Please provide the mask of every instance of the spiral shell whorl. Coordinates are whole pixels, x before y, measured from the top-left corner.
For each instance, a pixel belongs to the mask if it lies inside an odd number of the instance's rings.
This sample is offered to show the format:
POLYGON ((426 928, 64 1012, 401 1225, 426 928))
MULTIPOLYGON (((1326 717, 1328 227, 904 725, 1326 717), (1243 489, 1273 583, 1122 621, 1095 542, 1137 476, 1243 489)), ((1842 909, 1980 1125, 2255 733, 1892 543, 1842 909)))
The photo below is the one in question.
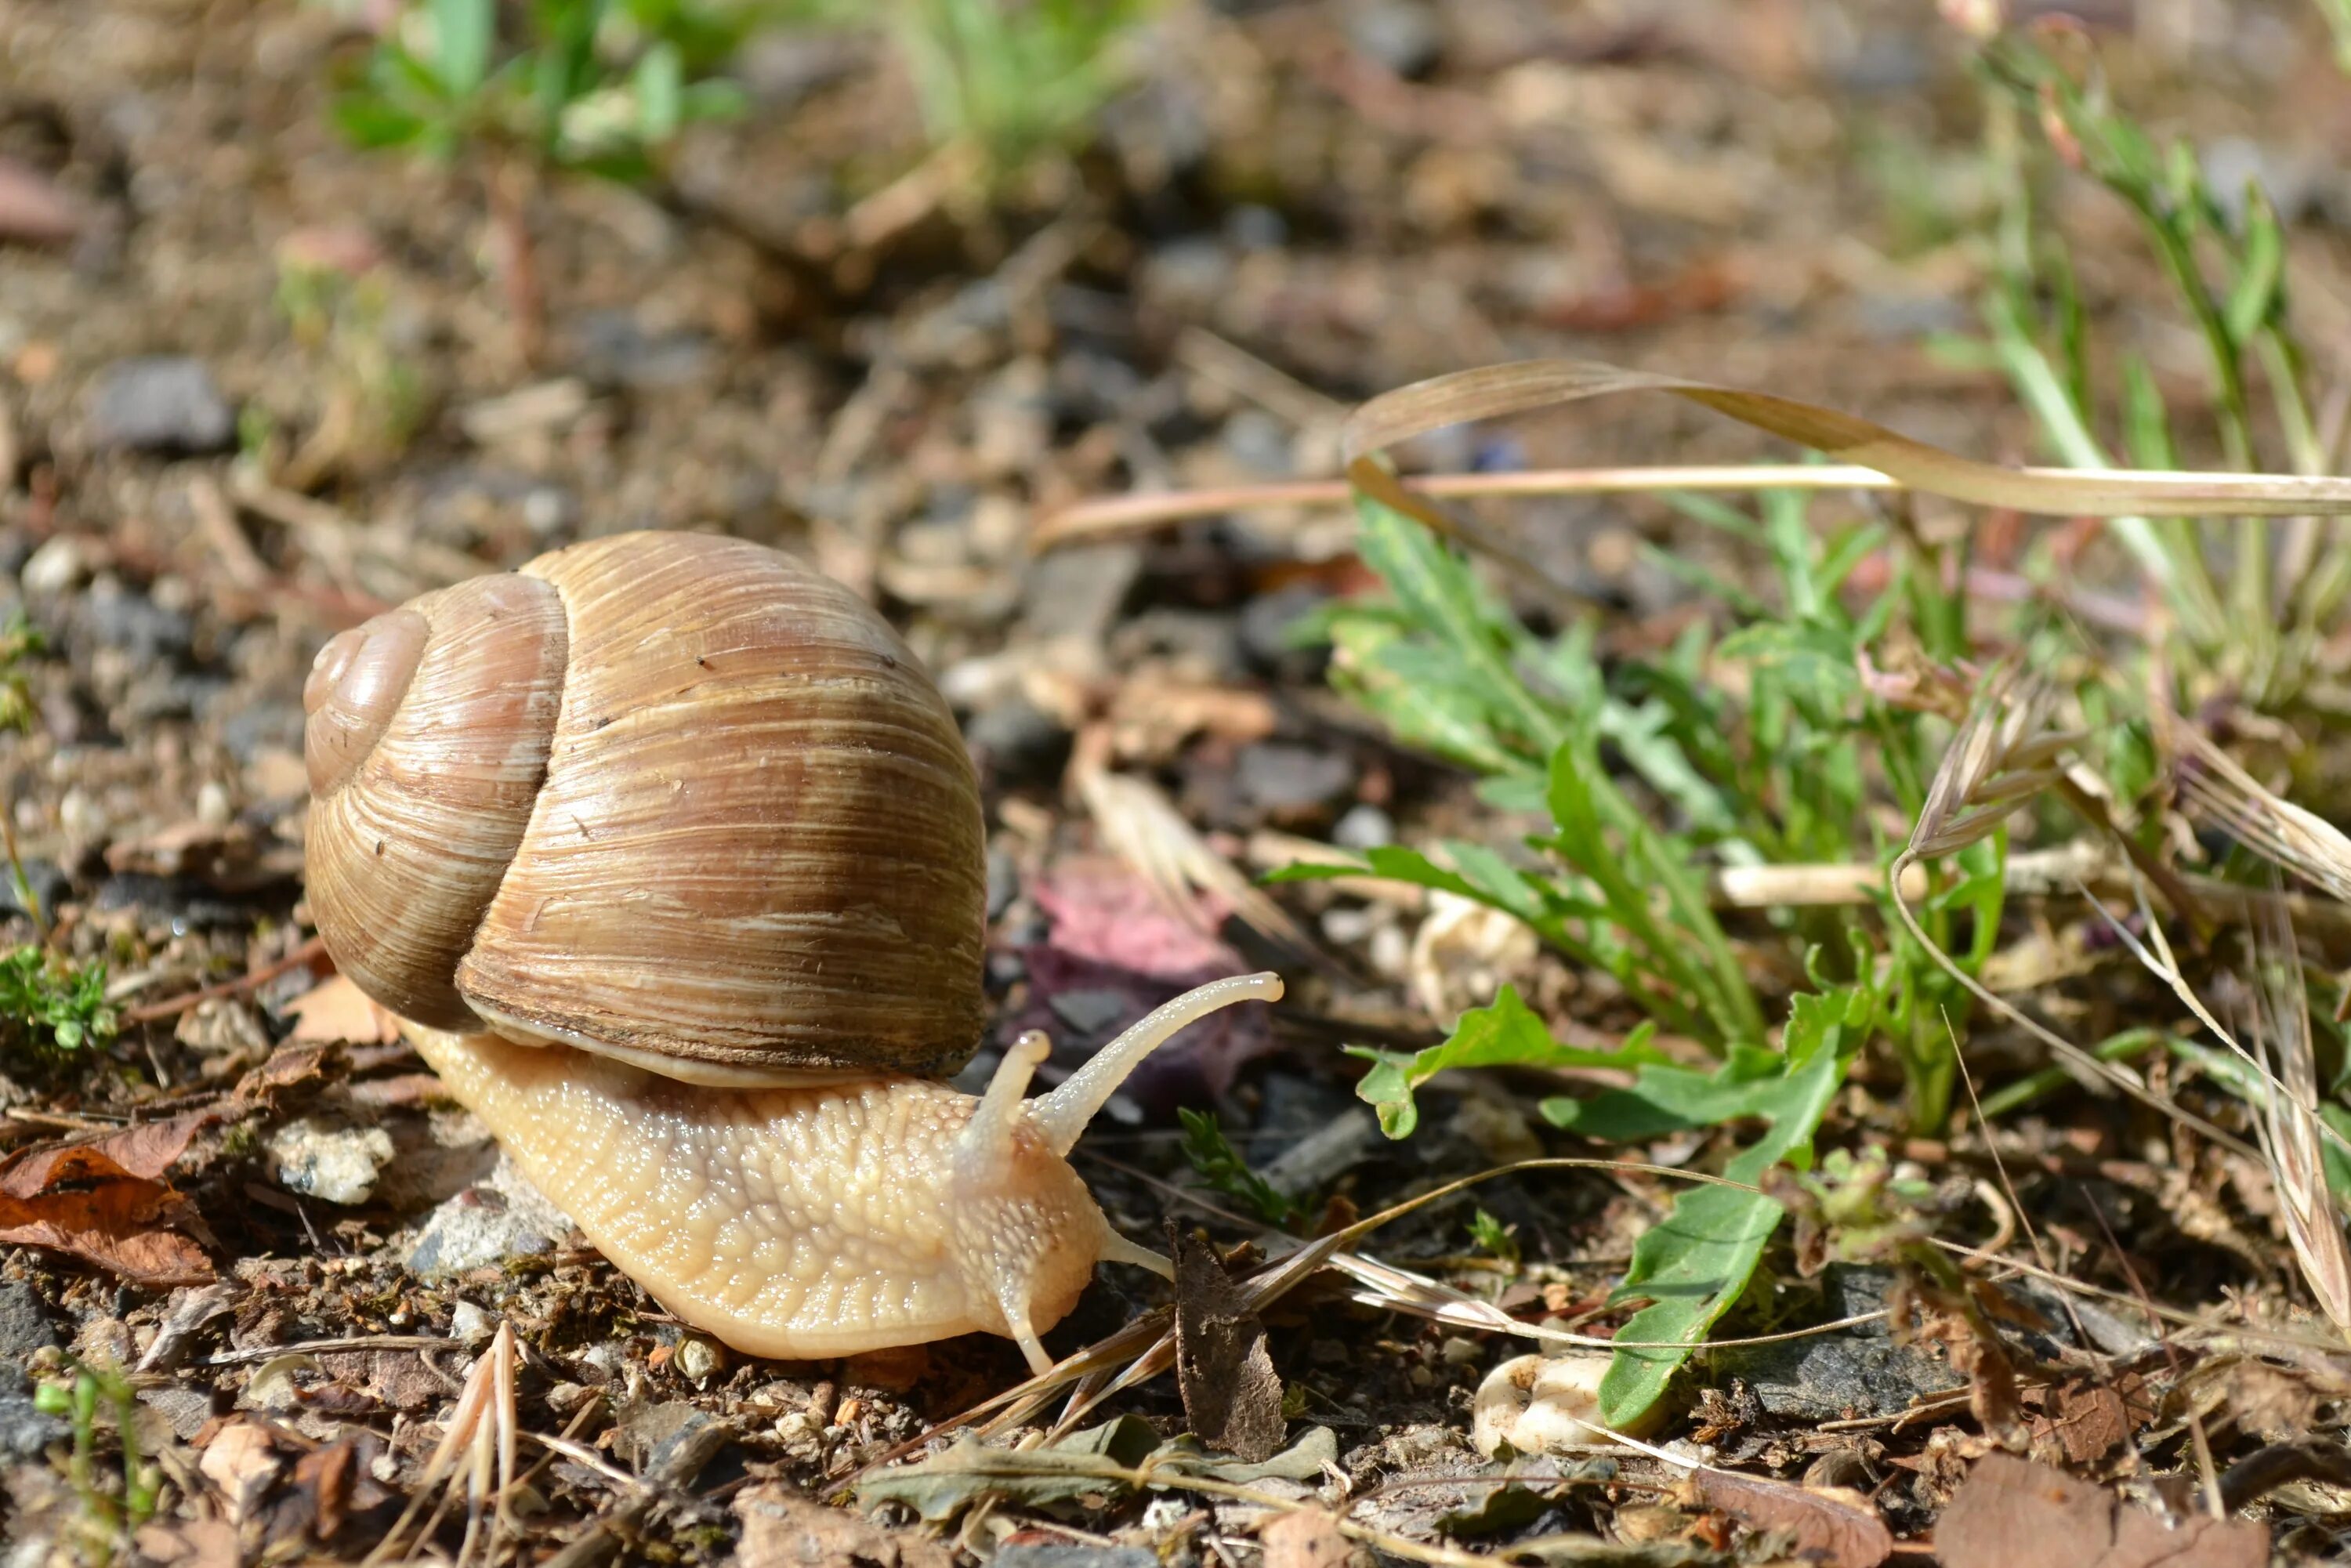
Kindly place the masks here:
POLYGON ((328 643, 306 685, 306 753, 314 793, 306 854, 309 900, 317 926, 340 967, 368 994, 402 1015, 440 1028, 480 1027, 452 979, 505 875, 537 799, 559 707, 568 637, 559 597, 549 585, 524 577, 481 577, 423 597, 328 643))
POLYGON ((684 1077, 725 1082, 815 1073, 951 1071, 972 1053, 983 1025, 984 830, 972 768, 951 713, 894 632, 850 591, 767 548, 706 536, 640 532, 585 543, 416 601, 328 645, 306 690, 314 799, 308 852, 311 908, 330 952, 364 991, 407 1018, 439 1029, 490 1029, 520 1043, 562 1041, 684 1077))

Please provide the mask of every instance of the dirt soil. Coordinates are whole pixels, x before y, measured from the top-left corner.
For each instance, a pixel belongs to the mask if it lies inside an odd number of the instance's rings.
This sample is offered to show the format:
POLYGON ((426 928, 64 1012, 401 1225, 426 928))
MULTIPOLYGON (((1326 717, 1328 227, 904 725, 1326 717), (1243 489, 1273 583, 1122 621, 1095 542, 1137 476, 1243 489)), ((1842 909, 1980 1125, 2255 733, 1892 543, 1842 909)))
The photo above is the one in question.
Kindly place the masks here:
MULTIPOLYGON (((1235 864, 1262 870, 1273 832, 1358 845, 1458 831, 1479 810, 1460 777, 1390 746, 1284 634, 1315 603, 1365 584, 1341 508, 1261 509, 1031 556, 1036 519, 1088 496, 1335 476, 1345 409, 1416 377, 1536 353, 1593 358, 1810 397, 1991 460, 2043 457, 2000 376, 1929 351, 1933 334, 1970 329, 1982 274, 1957 236, 1986 204, 1963 47, 1929 6, 1801 0, 1561 6, 1374 0, 1171 6, 1096 144, 982 204, 931 203, 884 226, 867 200, 923 160, 917 112, 888 51, 862 38, 785 34, 752 50, 748 117, 689 136, 658 193, 549 178, 525 195, 546 344, 525 360, 479 174, 352 152, 328 123, 328 65, 360 47, 333 6, 257 0, 11 0, 0 19, 0 588, 48 643, 26 665, 31 726, 0 741, 5 809, 65 950, 106 959, 123 1033, 98 1061, 0 1066, 0 1150, 102 1142, 108 1158, 47 1187, 118 1204, 109 1249, 0 1247, 0 1514, 16 1562, 75 1561, 78 1495, 66 1423, 27 1397, 75 1358, 125 1368, 164 1487, 141 1561, 360 1561, 408 1509, 499 1324, 512 1326, 523 1487, 496 1547, 518 1561, 780 1562, 1296 1564, 1515 1550, 1520 1561, 1683 1563, 1791 1551, 1867 1557, 1628 1450, 1576 1449, 1504 1471, 1471 1446, 1473 1392, 1525 1343, 1354 1301, 1318 1281, 1266 1316, 1290 1439, 1327 1427, 1329 1462, 1251 1480, 1257 1500, 1113 1485, 1012 1496, 939 1528, 901 1501, 870 1516, 816 1507, 832 1485, 1025 1375, 1018 1351, 989 1337, 821 1365, 749 1362, 685 1332, 536 1198, 407 1049, 330 990, 301 904, 303 676, 324 639, 414 593, 580 538, 632 528, 710 528, 796 550, 885 609, 965 720, 989 808, 994 1046, 1035 1025, 1056 1036, 1055 1074, 1190 977, 1263 960, 1253 933, 1174 918, 1115 855, 1071 781, 1090 757, 1151 781, 1235 864), (287 279, 322 256, 361 278, 340 305, 307 309, 287 279), (1348 1540, 1284 1509, 1353 1499, 1348 1540)), ((1238 1150, 1337 1221, 1511 1157, 1599 1151, 1531 1117, 1522 1083, 1433 1085, 1413 1141, 1379 1139, 1340 1045, 1434 1043, 1440 1019, 1509 977, 1552 1018, 1621 1031, 1622 1006, 1511 944, 1416 946, 1417 909, 1316 887, 1277 894, 1318 952, 1282 1007, 1170 1055, 1083 1145, 1078 1162, 1122 1230, 1157 1242, 1171 1217, 1231 1248, 1259 1233, 1191 1176, 1173 1112, 1212 1104, 1238 1150)), ((1979 1243, 2032 1227, 2062 1273, 2270 1325, 2311 1325, 2262 1177, 2116 1101, 2060 1095, 1987 1140, 1903 1143, 1890 1069, 1863 1075, 1825 1136, 1881 1141, 1957 1194, 1947 1234, 1979 1243)), ((1891 1340, 1883 1327, 1699 1358, 1651 1442, 1871 1506, 1896 1537, 1922 1542, 1987 1442, 1945 1346, 1891 1340)), ((2142 1319, 2011 1286, 2001 1306, 2060 1378, 2030 1390, 2038 1455, 2190 1514, 2196 1465, 2334 1430, 2351 1362, 2208 1340, 2189 1366, 2142 1319)), ((2351 99, 2310 6, 2090 5, 2133 101, 2161 130, 2246 150, 2294 188, 2294 286, 2316 341, 2351 352, 2351 99)), ((1674 1189, 1640 1176, 1548 1171, 1421 1209, 1364 1244, 1526 1321, 1609 1332, 1608 1291, 1674 1189), (1517 1266, 1469 1247, 1475 1207, 1516 1228, 1517 1266)), ((1709 549, 1644 499, 1519 501, 1486 515, 1642 636, 1673 625, 1690 591, 1642 556, 1644 539, 1709 549)), ((1419 443, 1409 461, 1446 468, 1784 456, 1743 428, 1660 400, 1419 443)), ((2118 207, 2085 190, 2068 215, 2098 318, 2128 323, 2165 299, 2118 207)), ((1782 1248, 1729 1330, 1750 1333, 1874 1311, 1890 1280, 1864 1267, 1803 1279, 1782 1248)), ((2322 1464, 2265 1502, 2279 1551, 2335 1551, 2351 1506, 2322 1464)), ((1110 1268, 1048 1344, 1073 1352, 1168 1299, 1146 1274, 1110 1268)), ((1172 1375, 1102 1405, 1173 1437, 1187 1419, 1172 1375)), ((2158 376, 2193 402, 2198 348, 2155 333, 2158 376)), ((400 1547, 450 1557, 468 1537, 462 1500, 400 1547)), ((2028 1040, 1985 1032, 1981 1072, 2040 1064, 2028 1040)))

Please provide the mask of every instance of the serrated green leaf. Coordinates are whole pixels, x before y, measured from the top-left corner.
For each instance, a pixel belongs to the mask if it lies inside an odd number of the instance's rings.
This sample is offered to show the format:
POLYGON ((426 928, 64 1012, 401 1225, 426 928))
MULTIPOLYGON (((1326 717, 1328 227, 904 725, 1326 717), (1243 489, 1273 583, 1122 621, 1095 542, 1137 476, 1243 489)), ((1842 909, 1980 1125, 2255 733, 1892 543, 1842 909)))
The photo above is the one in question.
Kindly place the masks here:
MULTIPOLYGON (((1667 1218, 1641 1236, 1617 1300, 1647 1297, 1653 1301, 1628 1319, 1615 1336, 1629 1346, 1614 1352, 1600 1389, 1603 1419, 1617 1427, 1639 1419, 1660 1397, 1688 1349, 1631 1349, 1629 1342, 1698 1342, 1743 1291, 1783 1210, 1771 1198, 1726 1187, 1699 1186, 1681 1194, 1667 1218)), ((1746 1083, 1747 1113, 1769 1119, 1770 1131, 1725 1166, 1726 1177, 1752 1185, 1777 1163, 1809 1167, 1813 1137, 1860 1044, 1873 999, 1848 988, 1795 998, 1783 1038, 1784 1072, 1746 1083)))
POLYGON ((1375 1063, 1357 1086, 1358 1096, 1375 1108, 1384 1132, 1391 1138, 1408 1137, 1417 1124, 1414 1091, 1437 1073, 1452 1069, 1510 1066, 1552 1069, 1569 1068, 1631 1069, 1666 1061, 1651 1043, 1652 1026, 1644 1025, 1612 1051, 1567 1045, 1555 1040, 1539 1017, 1527 1008, 1513 987, 1503 985, 1491 1007, 1464 1012, 1446 1043, 1411 1054, 1351 1047, 1350 1052, 1375 1063))

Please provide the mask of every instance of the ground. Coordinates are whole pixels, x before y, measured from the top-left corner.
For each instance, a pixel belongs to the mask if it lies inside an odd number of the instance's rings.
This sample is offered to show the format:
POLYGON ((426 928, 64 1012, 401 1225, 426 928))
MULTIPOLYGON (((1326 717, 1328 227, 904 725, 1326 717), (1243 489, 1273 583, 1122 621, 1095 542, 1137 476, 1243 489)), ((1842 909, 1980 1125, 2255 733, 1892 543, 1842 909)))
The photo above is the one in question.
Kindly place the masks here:
MULTIPOLYGON (((122 1033, 104 1052, 0 1062, 0 1441, 12 1561, 71 1560, 121 1466, 102 1390, 93 1493, 12 1371, 121 1366, 163 1489, 135 1550, 150 1561, 359 1560, 418 1496, 472 1368, 511 1356, 528 1480, 496 1542, 523 1559, 827 1560, 1273 1563, 1518 1549, 1520 1561, 1694 1563, 1812 1538, 1649 1456, 1585 1445, 1502 1472, 1471 1445, 1473 1395, 1526 1341, 1357 1301, 1325 1273, 1263 1313, 1290 1442, 1328 1429, 1328 1463, 1201 1473, 1251 1498, 1024 1476, 975 1513, 902 1492, 868 1523, 809 1500, 1025 1375, 1010 1343, 987 1339, 811 1366, 732 1358, 673 1321, 535 1198, 397 1038, 331 991, 302 905, 302 679, 326 638, 417 592, 627 528, 711 528, 793 549, 883 607, 956 707, 979 769, 989 824, 991 1045, 1043 1026, 1066 1064, 1185 982, 1272 956, 1293 977, 1290 999, 1156 1065, 1077 1159, 1122 1230, 1159 1245, 1172 1218, 1231 1249, 1260 1233, 1179 1155, 1176 1106, 1213 1106, 1242 1157, 1336 1225, 1496 1163, 1550 1152, 1704 1163, 1702 1135, 1610 1151, 1546 1126, 1523 1080, 1458 1074, 1425 1090, 1415 1138, 1382 1140, 1341 1044, 1420 1047, 1509 979, 1553 1020, 1620 1038, 1624 996, 1490 927, 1435 932, 1420 903, 1310 885, 1274 892, 1303 936, 1272 949, 1211 895, 1179 918, 1114 852, 1102 772, 1149 780, 1220 858, 1254 874, 1310 841, 1423 842, 1481 820, 1465 775, 1394 743, 1287 634, 1305 610, 1370 583, 1341 507, 1262 507, 1032 554, 1039 520, 1089 497, 1337 476, 1339 423, 1354 402, 1425 376, 1535 354, 1595 359, 1810 398, 1990 461, 2048 461, 2006 378, 1933 341, 1975 327, 1989 190, 1964 38, 1928 7, 1814 0, 1579 7, 1380 0, 1169 5, 1152 23, 1145 71, 1084 143, 980 199, 924 197, 921 115, 885 39, 803 29, 760 40, 743 60, 748 113, 687 134, 652 188, 544 173, 519 192, 533 280, 517 285, 481 168, 353 151, 329 123, 330 66, 366 47, 337 7, 280 0, 23 0, 0 13, 0 561, 46 651, 16 657, 29 722, 0 743, 12 827, 60 952, 105 961, 122 1033), (61 1249, 30 1232, 66 1192, 119 1205, 61 1249), (1351 1542, 1280 1520, 1283 1506, 1350 1500, 1351 1542), (106 1163, 36 1179, 49 1146, 105 1137, 106 1163)), ((1943 1235, 2001 1249, 2022 1230, 2051 1269, 2121 1292, 2105 1307, 2013 1281, 1996 1310, 2050 1376, 2025 1390, 2031 1450, 2147 1503, 2195 1508, 2180 1481, 2330 1425, 2351 1384, 2297 1278, 2267 1173, 2120 1099, 2064 1090, 1985 1133, 1909 1137, 1892 1066, 1865 1062, 1830 1113, 1828 1143, 1878 1143, 1938 1189, 1943 1235), (2167 1347, 2129 1295, 2219 1314, 2190 1351, 2167 1347)), ((2290 223, 2295 307, 2335 386, 2351 352, 2351 91, 2309 6, 2088 5, 2117 87, 2150 125, 2265 182, 2290 223)), ((1987 1441, 1950 1348, 1876 1323, 1700 1356, 1649 1436, 1761 1477, 1855 1489, 1897 1537, 1924 1542, 1987 1441)), ((1499 1317, 1610 1333, 1609 1291, 1675 1189, 1653 1175, 1552 1170, 1510 1176, 1389 1224, 1359 1249, 1449 1281, 1499 1317), (1513 1228, 1508 1254, 1469 1243, 1474 1208, 1513 1228)), ((1520 499, 1482 511, 1545 570, 1604 606, 1614 646, 1667 642, 1694 598, 1641 544, 1722 561, 1723 547, 1649 497, 1520 499)), ((1744 426, 1659 399, 1423 440, 1405 457, 1435 469, 1785 459, 1744 426)), ((2168 396, 2200 399, 2199 353, 2119 204, 2079 182, 2064 214, 2094 319, 2138 343, 2168 396)), ((1782 1244, 1724 1333, 1757 1333, 1877 1311, 1896 1276, 1867 1261, 1805 1271, 1782 1244)), ((2164 998, 2126 966, 2064 965, 2064 917, 2035 911, 2053 1011, 2098 1039, 2164 998)), ((1187 1425, 1176 1377, 1162 1375, 1088 1415, 1125 1466, 1187 1425)), ((2343 1499, 2324 1464, 2266 1496, 2279 1550, 2338 1551, 2343 1499)), ((1147 1275, 1109 1269, 1048 1343, 1067 1354, 1169 1299, 1147 1275)), ((2024 1031, 1983 1026, 1970 1049, 1984 1088, 2045 1064, 2024 1031)), ((465 1509, 405 1538, 459 1552, 465 1509)), ((2242 1132, 2242 1105, 2203 1087, 2191 1103, 2242 1132)))

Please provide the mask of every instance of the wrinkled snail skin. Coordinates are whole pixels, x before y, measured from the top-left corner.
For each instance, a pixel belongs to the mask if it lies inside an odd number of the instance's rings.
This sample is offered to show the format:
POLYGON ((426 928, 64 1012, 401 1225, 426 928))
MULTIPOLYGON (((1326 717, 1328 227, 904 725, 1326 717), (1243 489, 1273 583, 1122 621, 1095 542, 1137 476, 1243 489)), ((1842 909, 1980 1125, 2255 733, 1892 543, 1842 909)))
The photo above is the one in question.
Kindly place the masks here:
POLYGON ((1010 1336, 1028 1348, 1076 1302, 1109 1236, 1109 1225, 1075 1173, 1022 1117, 967 1162, 956 1147, 979 1101, 925 1079, 886 1078, 830 1087, 725 1090, 681 1083, 574 1050, 518 1047, 490 1036, 412 1030, 409 1036, 454 1093, 486 1124, 534 1183, 622 1270, 676 1316, 745 1353, 787 1359, 823 1358, 982 1331, 1010 1336))
POLYGON ((633 533, 590 542, 414 600, 328 643, 304 691, 312 804, 305 853, 312 917, 340 969, 386 1009, 447 1085, 607 1257, 677 1317, 751 1354, 810 1360, 985 1331, 1013 1337, 1035 1369, 1048 1364, 1037 1335, 1070 1311, 1101 1260, 1167 1267, 1113 1230, 1066 1157, 1084 1127, 1142 1057, 1191 1020, 1236 1001, 1280 998, 1271 974, 1218 981, 1167 1003, 1047 1094, 1023 1099, 1045 1042, 1024 1036, 977 1099, 939 1082, 970 1059, 984 1022, 984 829, 972 768, 951 713, 892 629, 844 588, 766 548, 705 536, 633 533))

